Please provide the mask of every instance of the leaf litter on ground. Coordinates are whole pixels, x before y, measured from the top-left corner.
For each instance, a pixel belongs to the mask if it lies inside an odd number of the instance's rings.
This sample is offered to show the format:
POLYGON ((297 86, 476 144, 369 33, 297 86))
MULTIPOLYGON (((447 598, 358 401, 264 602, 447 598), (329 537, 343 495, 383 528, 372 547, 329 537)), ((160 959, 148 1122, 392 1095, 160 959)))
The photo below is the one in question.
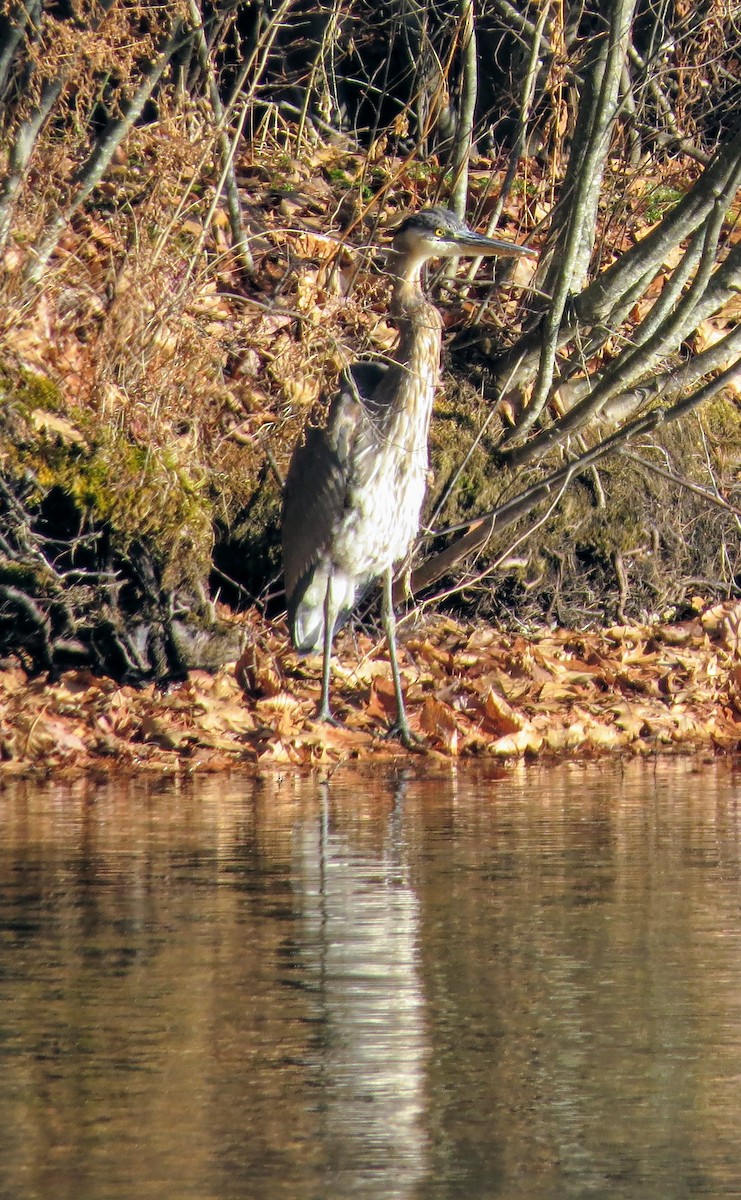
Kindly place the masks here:
MULTIPOLYGON (((710 607, 683 624, 619 626, 593 632, 544 629, 527 638, 482 624, 467 627, 448 617, 430 617, 401 641, 400 663, 410 725, 419 742, 418 753, 445 759, 490 756, 502 761, 697 752, 734 753, 741 747, 741 604, 731 601, 710 607)), ((332 666, 332 701, 339 725, 314 720, 321 681, 321 656, 300 657, 291 649, 283 622, 268 622, 252 612, 245 622, 245 649, 240 659, 216 672, 192 671, 185 680, 165 687, 122 685, 84 670, 69 670, 56 679, 30 676, 17 664, 0 669, 0 778, 28 774, 70 776, 84 772, 149 771, 167 774, 226 771, 246 766, 331 767, 345 761, 404 758, 410 753, 388 734, 396 714, 388 654, 382 641, 348 631, 339 637, 332 666)))

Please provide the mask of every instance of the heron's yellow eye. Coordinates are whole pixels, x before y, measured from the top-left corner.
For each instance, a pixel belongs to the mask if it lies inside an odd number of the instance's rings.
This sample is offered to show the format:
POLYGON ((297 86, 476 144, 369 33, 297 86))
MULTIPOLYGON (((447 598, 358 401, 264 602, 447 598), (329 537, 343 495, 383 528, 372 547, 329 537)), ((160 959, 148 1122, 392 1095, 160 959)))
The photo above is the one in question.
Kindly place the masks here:
POLYGON ((442 238, 446 237, 446 232, 443 228, 439 227, 435 230, 435 236, 442 238))

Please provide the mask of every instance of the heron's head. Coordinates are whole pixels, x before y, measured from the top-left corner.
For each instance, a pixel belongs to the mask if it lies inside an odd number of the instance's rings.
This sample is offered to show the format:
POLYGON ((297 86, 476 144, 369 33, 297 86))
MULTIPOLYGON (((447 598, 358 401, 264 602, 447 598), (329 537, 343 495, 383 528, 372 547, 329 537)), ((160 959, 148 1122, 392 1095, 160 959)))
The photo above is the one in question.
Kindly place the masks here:
POLYGON ((537 254, 532 248, 515 244, 501 239, 487 237, 473 231, 451 211, 442 207, 430 207, 406 218, 397 229, 393 243, 394 249, 403 256, 422 261, 431 258, 447 258, 465 255, 478 256, 516 256, 537 254))

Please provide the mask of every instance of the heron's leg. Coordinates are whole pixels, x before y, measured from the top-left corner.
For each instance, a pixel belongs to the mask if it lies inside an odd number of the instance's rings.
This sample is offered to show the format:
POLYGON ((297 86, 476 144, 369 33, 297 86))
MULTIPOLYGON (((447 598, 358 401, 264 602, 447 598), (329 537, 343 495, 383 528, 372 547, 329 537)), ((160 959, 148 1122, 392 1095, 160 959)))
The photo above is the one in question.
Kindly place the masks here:
POLYGON ((393 582, 393 570, 390 565, 384 574, 382 609, 382 618, 387 641, 397 708, 397 718, 396 727, 401 741, 404 746, 410 749, 414 748, 418 745, 418 741, 409 728, 402 691, 396 644, 396 623, 394 614, 392 594, 393 582))
POLYGON ((336 722, 330 708, 329 694, 330 688, 331 662, 333 637, 336 614, 331 595, 332 587, 332 576, 331 571, 328 575, 324 601, 324 628, 323 651, 322 681, 320 705, 315 719, 335 724, 336 722))

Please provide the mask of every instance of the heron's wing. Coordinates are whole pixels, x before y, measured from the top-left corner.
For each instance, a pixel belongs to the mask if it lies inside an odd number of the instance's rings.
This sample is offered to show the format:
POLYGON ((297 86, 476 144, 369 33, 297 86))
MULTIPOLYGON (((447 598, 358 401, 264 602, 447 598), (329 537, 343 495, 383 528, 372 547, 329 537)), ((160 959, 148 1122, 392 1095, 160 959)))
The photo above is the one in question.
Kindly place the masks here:
POLYGON ((362 410, 383 378, 387 369, 385 364, 370 361, 353 364, 342 373, 340 389, 333 399, 325 429, 309 426, 294 450, 287 474, 284 494, 282 531, 286 592, 289 600, 299 581, 327 550, 337 524, 345 509, 348 484, 352 474, 355 444, 362 421, 362 410))
POLYGON ((341 383, 341 394, 347 393, 353 395, 363 404, 371 399, 374 393, 385 376, 388 368, 385 363, 374 361, 360 361, 343 371, 341 383))
POLYGON ((285 584, 289 611, 299 602, 315 567, 328 552, 334 534, 345 510, 348 487, 352 472, 355 442, 362 418, 361 404, 356 389, 343 380, 345 384, 333 399, 326 428, 307 427, 292 456, 286 479, 283 506, 282 535, 285 584))
POLYGON ((384 377, 386 367, 380 363, 360 362, 343 373, 340 389, 332 401, 325 429, 309 426, 296 447, 287 473, 283 505, 282 535, 284 576, 288 612, 293 634, 303 643, 320 636, 323 599, 329 577, 333 578, 335 591, 344 593, 338 604, 338 622, 353 607, 357 580, 339 575, 331 560, 332 541, 347 509, 349 487, 353 478, 358 437, 366 422, 364 412, 369 412, 372 393, 384 377), (313 635, 299 636, 311 623, 313 635))

